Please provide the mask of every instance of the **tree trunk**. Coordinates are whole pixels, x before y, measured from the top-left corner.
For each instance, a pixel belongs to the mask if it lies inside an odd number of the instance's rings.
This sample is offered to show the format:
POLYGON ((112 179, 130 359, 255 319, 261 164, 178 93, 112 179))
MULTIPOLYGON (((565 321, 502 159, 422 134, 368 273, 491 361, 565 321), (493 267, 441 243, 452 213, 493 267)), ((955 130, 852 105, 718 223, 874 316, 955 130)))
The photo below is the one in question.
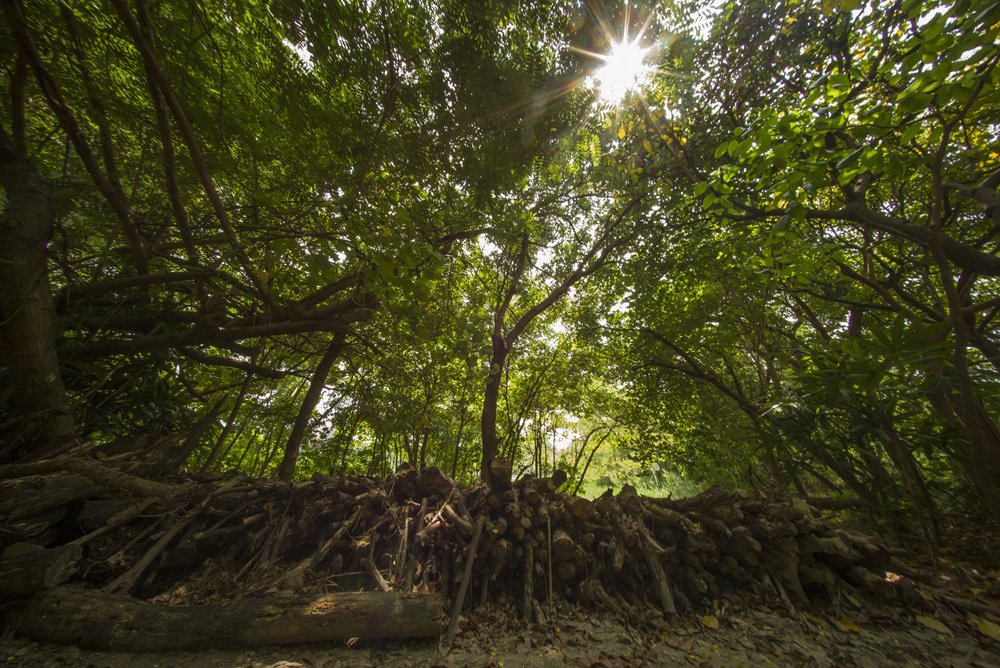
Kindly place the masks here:
POLYGON ((423 471, 426 467, 426 456, 427 446, 429 441, 430 431, 429 427, 424 429, 419 450, 419 455, 417 467, 418 471, 423 471))
POLYGON ((490 372, 487 378, 481 424, 482 442, 481 477, 485 481, 490 481, 490 463, 498 455, 499 441, 496 424, 499 393, 508 351, 506 343, 502 336, 494 335, 493 340, 493 350, 490 362, 490 372))
POLYGON ((468 379, 467 377, 466 383, 463 387, 463 391, 460 399, 461 409, 457 434, 454 444, 451 471, 451 477, 456 479, 457 473, 457 469, 460 451, 465 427, 467 420, 467 413, 466 394, 468 379))
POLYGON ((945 249, 943 232, 944 186, 942 178, 942 156, 939 152, 932 165, 934 181, 934 198, 931 209, 931 251, 939 269, 939 280, 946 297, 947 311, 954 340, 952 362, 958 389, 958 412, 969 441, 969 466, 975 483, 979 489, 983 502, 995 521, 1000 521, 1000 469, 997 465, 1000 460, 1000 449, 993 438, 997 434, 992 421, 983 411, 969 367, 968 350, 970 343, 970 329, 963 314, 964 303, 957 287, 950 261, 960 264, 945 249))
POLYGON ((24 419, 26 428, 29 420, 37 419, 31 430, 22 430, 28 437, 15 452, 6 453, 5 459, 14 459, 29 455, 36 457, 56 451, 74 437, 74 425, 69 403, 61 376, 55 344, 56 332, 53 301, 47 269, 47 248, 55 220, 48 189, 41 176, 4 133, 0 132, 0 183, 6 191, 7 205, 0 228, 0 343, 19 417, 24 419))
MULTIPOLYGON (((253 377, 253 373, 247 372, 234 404, 229 414, 224 426, 207 458, 200 468, 203 473, 212 470, 223 457, 223 448, 227 439, 248 391, 250 383, 253 377)), ((253 360, 256 361, 256 355, 253 360)))
POLYGON ((333 364, 342 352, 346 341, 346 334, 342 331, 336 333, 327 350, 317 367, 302 405, 297 416, 287 443, 283 457, 279 467, 278 477, 284 481, 290 481, 293 477, 301 445, 311 419, 313 411, 318 403, 333 364))
POLYGON ((513 345, 536 317, 543 313, 569 292, 570 288, 582 279, 592 274, 605 265, 609 258, 608 252, 614 247, 610 235, 616 224, 611 223, 584 255, 574 271, 548 292, 546 296, 522 313, 508 330, 504 332, 504 325, 508 310, 517 291, 528 259, 529 239, 527 232, 522 234, 517 257, 506 291, 494 314, 494 323, 492 341, 493 347, 485 391, 482 419, 482 446, 481 477, 483 481, 490 482, 490 464, 499 452, 499 442, 496 427, 498 397, 507 358, 513 345))
POLYGON ((369 592, 327 594, 310 598, 290 597, 238 600, 215 605, 185 606, 156 605, 130 597, 61 587, 36 595, 6 615, 6 627, 35 640, 77 645, 89 648, 136 652, 220 648, 241 648, 348 640, 352 638, 370 639, 435 637, 440 633, 441 598, 424 594, 369 592))

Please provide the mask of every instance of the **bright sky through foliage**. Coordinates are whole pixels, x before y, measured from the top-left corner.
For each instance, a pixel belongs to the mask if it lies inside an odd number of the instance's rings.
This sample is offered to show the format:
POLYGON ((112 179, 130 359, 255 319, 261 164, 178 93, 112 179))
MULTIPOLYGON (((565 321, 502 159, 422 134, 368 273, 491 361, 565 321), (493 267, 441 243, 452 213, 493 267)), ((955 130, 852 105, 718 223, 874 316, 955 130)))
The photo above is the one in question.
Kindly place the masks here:
POLYGON ((605 62, 604 66, 596 72, 593 79, 602 100, 610 104, 618 104, 629 91, 637 89, 648 80, 651 68, 644 60, 650 49, 640 47, 638 38, 631 41, 625 39, 621 42, 613 43, 609 54, 601 57, 605 62))

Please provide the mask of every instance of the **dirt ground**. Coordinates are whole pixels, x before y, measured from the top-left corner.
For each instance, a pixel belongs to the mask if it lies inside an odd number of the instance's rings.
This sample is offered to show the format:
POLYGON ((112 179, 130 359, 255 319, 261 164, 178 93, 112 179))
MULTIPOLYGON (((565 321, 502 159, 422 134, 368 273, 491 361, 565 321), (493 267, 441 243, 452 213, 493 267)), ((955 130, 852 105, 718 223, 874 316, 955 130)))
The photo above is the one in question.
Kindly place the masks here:
POLYGON ((608 615, 563 611, 548 623, 525 627, 511 610, 499 606, 475 610, 465 622, 451 652, 441 652, 435 642, 394 643, 368 647, 325 644, 249 651, 212 651, 141 654, 104 652, 42 644, 8 635, 0 639, 0 660, 11 666, 87 666, 107 668, 189 666, 276 668, 353 666, 538 666, 561 665, 593 667, 676 665, 719 666, 977 666, 994 668, 1000 664, 1000 639, 983 632, 991 616, 963 614, 943 607, 935 614, 918 616, 901 608, 870 613, 847 602, 839 612, 835 609, 792 611, 763 604, 720 606, 713 614, 647 622, 636 628, 608 615))

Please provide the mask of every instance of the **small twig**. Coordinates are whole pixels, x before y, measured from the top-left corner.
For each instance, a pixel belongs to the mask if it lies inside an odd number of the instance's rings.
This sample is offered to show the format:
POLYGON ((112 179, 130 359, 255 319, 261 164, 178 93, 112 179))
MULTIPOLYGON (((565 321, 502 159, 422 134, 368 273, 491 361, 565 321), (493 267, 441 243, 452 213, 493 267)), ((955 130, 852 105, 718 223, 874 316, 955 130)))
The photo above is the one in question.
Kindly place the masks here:
MULTIPOLYGON (((403 530, 401 533, 401 537, 396 562, 396 575, 397 581, 401 581, 402 579, 407 559, 406 560, 407 553, 410 519, 407 510, 407 514, 404 520, 403 530)), ((404 505, 404 512, 406 510, 404 505)))
POLYGON ((360 505, 351 517, 345 520, 334 534, 318 549, 311 555, 298 563, 283 576, 282 581, 289 583, 295 583, 299 578, 304 577, 305 572, 314 568, 319 565, 334 546, 357 522, 363 513, 367 509, 367 505, 360 505))
POLYGON ((651 577, 664 612, 673 615, 677 612, 668 580, 660 559, 663 549, 649 532, 642 519, 637 520, 640 549, 651 573, 651 577))
POLYGON ((284 534, 288 527, 290 520, 288 514, 288 510, 291 502, 290 500, 283 511, 282 518, 280 523, 276 530, 267 531, 262 545, 245 564, 237 574, 237 579, 239 579, 252 568, 255 570, 261 570, 268 566, 273 555, 275 542, 283 539, 284 534))
POLYGON ((257 568, 264 568, 279 560, 282 546, 285 538, 289 531, 292 519, 286 508, 278 529, 272 536, 272 539, 266 547, 262 558, 258 561, 257 568))
POLYGON ((186 521, 177 522, 167 529, 159 539, 145 553, 134 565, 104 588, 108 591, 128 593, 129 590, 143 574, 153 561, 157 557, 164 551, 172 540, 189 524, 194 516, 190 516, 186 521))
POLYGON ((530 540, 525 542, 525 567, 523 585, 523 607, 522 612, 525 622, 530 624, 532 620, 533 604, 532 606, 534 584, 533 580, 534 576, 534 566, 532 542, 530 540))
POLYGON ((797 618, 801 620, 801 616, 796 606, 792 602, 785 589, 778 578, 768 573, 768 577, 774 587, 778 592, 780 597, 786 606, 789 612, 793 614, 797 618))
POLYGON ((432 524, 440 518, 444 510, 444 507, 449 503, 457 488, 458 487, 453 487, 449 493, 447 497, 440 508, 436 512, 428 524, 432 524))
POLYGON ((397 588, 405 592, 409 592, 413 590, 413 582, 419 563, 415 557, 414 559, 408 559, 404 569, 404 572, 401 581, 401 585, 397 588))
POLYGON ((491 581, 489 577, 483 577, 480 591, 479 604, 481 608, 487 604, 489 585, 491 581))
POLYGON ((375 549, 376 541, 374 537, 369 542, 368 556, 361 560, 362 565, 383 592, 387 592, 391 591, 391 587, 385 579, 375 564, 375 549))
POLYGON ((367 570, 368 573, 383 592, 388 592, 393 591, 391 587, 374 563, 371 562, 367 559, 362 559, 362 563, 367 570))
POLYGON ((133 506, 131 506, 109 518, 104 526, 97 529, 88 534, 82 536, 71 543, 77 545, 83 545, 116 529, 127 524, 137 518, 151 506, 157 503, 158 499, 154 497, 147 497, 140 500, 133 506))
POLYGON ((484 526, 485 517, 479 516, 471 542, 465 564, 463 576, 454 604, 450 622, 445 636, 444 647, 450 650, 457 630, 458 619, 463 606, 465 597, 470 581, 478 543, 484 526))

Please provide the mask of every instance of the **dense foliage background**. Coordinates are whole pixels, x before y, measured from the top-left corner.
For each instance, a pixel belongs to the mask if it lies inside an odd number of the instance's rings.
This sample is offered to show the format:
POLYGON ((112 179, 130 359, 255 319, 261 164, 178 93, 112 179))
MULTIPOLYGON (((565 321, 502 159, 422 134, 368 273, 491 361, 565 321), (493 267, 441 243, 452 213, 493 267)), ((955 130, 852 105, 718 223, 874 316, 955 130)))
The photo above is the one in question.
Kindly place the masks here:
POLYGON ((942 509, 1000 514, 1000 330, 1000 92, 1000 4, 986 0, 918 1, 811 0, 637 3, 509 0, 253 1, 3 0, 0 162, 5 212, 0 238, 3 461, 27 461, 88 442, 106 457, 138 450, 159 472, 236 470, 287 479, 315 472, 385 474, 405 460, 470 481, 499 453, 522 474, 569 470, 568 489, 592 493, 631 480, 665 491, 680 474, 690 484, 769 487, 854 499, 879 515, 915 517, 929 536, 942 509), (588 80, 613 41, 642 31, 652 71, 649 83, 613 106, 603 102, 588 80))

